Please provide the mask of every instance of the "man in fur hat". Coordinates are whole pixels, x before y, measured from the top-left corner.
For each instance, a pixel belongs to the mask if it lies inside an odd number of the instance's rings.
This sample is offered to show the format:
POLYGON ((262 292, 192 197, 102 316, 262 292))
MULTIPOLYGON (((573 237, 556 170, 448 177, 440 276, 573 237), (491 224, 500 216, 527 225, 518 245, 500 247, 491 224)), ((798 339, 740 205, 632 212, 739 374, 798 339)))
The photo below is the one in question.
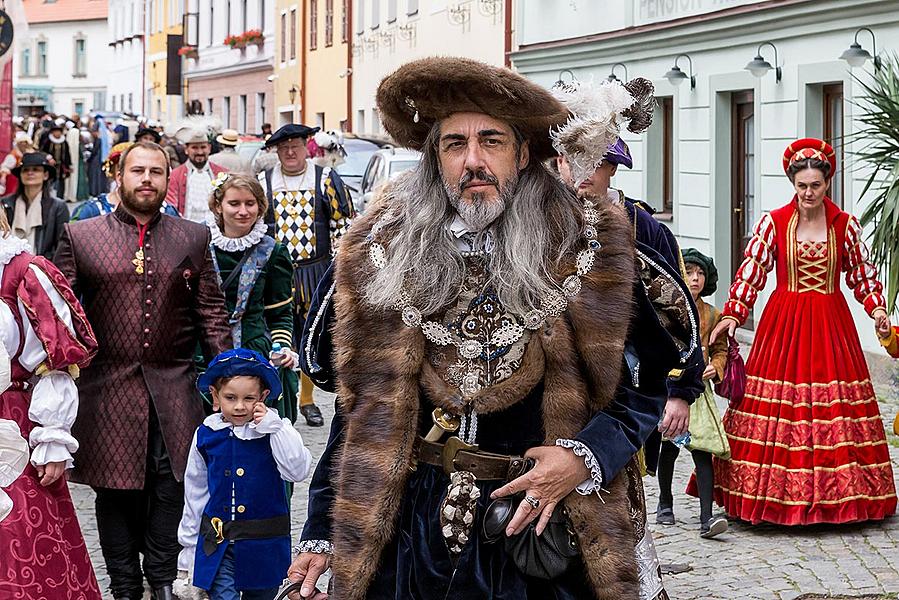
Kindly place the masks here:
MULTIPOLYGON (((313 584, 331 566, 334 598, 537 598, 614 600, 666 598, 646 520, 640 476, 634 455, 661 417, 667 374, 684 353, 666 332, 640 282, 674 293, 668 271, 636 272, 634 246, 625 214, 580 199, 541 164, 553 153, 548 131, 565 123, 568 112, 547 91, 508 70, 460 58, 431 58, 408 63, 383 81, 376 97, 385 126, 398 144, 422 150, 421 165, 394 181, 345 236, 332 273, 319 287, 304 337, 302 366, 317 383, 336 385, 339 400, 329 442, 311 484, 308 517, 289 577, 300 584, 299 597, 318 597, 313 584)), ((613 120, 646 126, 647 97, 622 87, 628 103, 609 109, 613 120)), ((605 149, 617 136, 617 127, 596 142, 605 149)))
POLYGON ((198 126, 188 126, 178 129, 176 136, 184 145, 188 161, 171 171, 166 199, 170 205, 174 206, 183 217, 191 221, 203 223, 211 213, 208 204, 213 182, 218 174, 228 170, 209 161, 211 146, 206 128, 198 126))

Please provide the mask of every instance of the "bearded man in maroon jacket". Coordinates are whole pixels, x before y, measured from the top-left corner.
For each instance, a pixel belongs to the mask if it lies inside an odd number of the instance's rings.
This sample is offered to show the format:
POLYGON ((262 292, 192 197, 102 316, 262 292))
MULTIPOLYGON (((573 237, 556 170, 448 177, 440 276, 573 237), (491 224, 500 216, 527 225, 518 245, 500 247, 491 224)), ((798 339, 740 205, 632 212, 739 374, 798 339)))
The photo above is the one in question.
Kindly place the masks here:
POLYGON ((210 255, 208 230, 204 225, 162 214, 159 207, 165 198, 169 164, 164 150, 154 143, 140 142, 122 154, 118 179, 122 202, 112 214, 66 225, 54 260, 83 304, 101 347, 93 364, 82 372, 78 384, 81 401, 73 432, 82 444, 71 479, 94 487, 100 541, 115 598, 136 600, 143 597, 143 577, 149 582, 155 600, 173 599, 171 586, 177 574, 177 529, 183 506, 183 478, 191 436, 204 417, 202 401, 194 389, 195 376, 193 359, 198 341, 207 357, 232 347, 225 304, 210 255))

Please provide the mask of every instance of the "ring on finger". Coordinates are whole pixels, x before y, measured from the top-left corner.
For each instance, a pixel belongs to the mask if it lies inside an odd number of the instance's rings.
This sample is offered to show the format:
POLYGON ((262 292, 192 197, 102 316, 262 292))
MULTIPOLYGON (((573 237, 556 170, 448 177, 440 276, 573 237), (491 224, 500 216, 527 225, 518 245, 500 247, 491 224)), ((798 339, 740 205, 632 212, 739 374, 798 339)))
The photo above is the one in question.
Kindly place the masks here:
POLYGON ((524 499, 534 510, 538 509, 540 505, 540 500, 533 497, 534 496, 526 495, 524 499))

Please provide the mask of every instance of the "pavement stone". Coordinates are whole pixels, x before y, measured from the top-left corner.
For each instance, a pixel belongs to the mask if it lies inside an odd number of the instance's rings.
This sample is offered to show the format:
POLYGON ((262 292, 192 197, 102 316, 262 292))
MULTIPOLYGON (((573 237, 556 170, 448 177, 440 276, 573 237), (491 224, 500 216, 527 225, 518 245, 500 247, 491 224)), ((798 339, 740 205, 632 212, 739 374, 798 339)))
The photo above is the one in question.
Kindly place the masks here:
MULTIPOLYGON (((699 506, 697 500, 682 493, 692 470, 692 461, 685 451, 677 462, 674 480, 676 525, 659 526, 650 517, 650 526, 662 563, 686 563, 693 570, 664 578, 666 588, 672 600, 738 599, 743 600, 793 600, 808 593, 853 595, 899 593, 899 518, 893 517, 879 523, 788 528, 732 522, 729 532, 714 540, 699 539, 699 506)), ((97 536, 92 491, 86 486, 69 484, 101 590, 109 586, 97 536)), ((899 472, 899 438, 892 434, 892 421, 899 407, 899 385, 894 379, 878 387, 895 473, 899 472)), ((305 522, 308 480, 296 486, 292 500, 292 531, 296 541, 305 522)), ((316 461, 324 452, 329 427, 309 428, 304 423, 297 426, 316 461)), ((328 424, 333 414, 333 395, 316 390, 316 400, 328 424)), ((658 495, 656 480, 647 477, 645 483, 648 511, 654 515, 658 495)))

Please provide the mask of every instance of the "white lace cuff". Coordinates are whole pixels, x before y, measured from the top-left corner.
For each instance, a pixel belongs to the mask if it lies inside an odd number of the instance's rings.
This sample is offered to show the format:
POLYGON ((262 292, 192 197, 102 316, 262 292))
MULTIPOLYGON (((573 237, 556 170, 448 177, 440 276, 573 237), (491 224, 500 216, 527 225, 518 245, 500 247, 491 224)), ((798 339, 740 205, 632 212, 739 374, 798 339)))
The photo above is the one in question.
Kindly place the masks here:
POLYGON ((567 448, 573 451, 575 455, 583 458, 586 466, 591 474, 591 478, 586 480, 576 487, 576 491, 582 495, 589 495, 595 492, 599 494, 603 480, 601 468, 592 451, 584 444, 576 440, 566 439, 557 439, 556 445, 562 447, 567 448))
POLYGON ((325 540, 302 540, 292 548, 294 556, 304 552, 308 552, 320 554, 333 554, 332 542, 325 540))

